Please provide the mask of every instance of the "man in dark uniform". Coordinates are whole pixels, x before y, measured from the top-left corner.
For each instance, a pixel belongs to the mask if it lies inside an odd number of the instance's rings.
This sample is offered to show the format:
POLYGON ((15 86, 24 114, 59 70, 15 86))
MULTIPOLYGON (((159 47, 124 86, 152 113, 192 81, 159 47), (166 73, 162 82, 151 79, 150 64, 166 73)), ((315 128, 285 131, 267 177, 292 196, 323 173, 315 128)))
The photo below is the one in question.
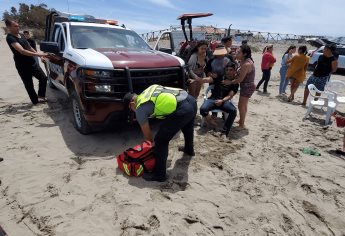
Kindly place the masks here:
POLYGON ((47 77, 34 58, 35 56, 39 57, 43 57, 47 54, 37 52, 31 47, 29 43, 26 39, 24 35, 19 34, 19 26, 17 22, 9 20, 6 20, 5 23, 9 33, 7 35, 6 40, 14 56, 15 65, 24 85, 32 103, 35 104, 46 101, 45 95, 46 91, 47 77), (34 76, 39 80, 38 96, 35 90, 32 78, 34 76))
POLYGON ((166 164, 168 156, 168 148, 170 140, 181 130, 184 136, 185 142, 184 147, 180 147, 179 150, 191 156, 195 156, 193 143, 194 135, 194 121, 197 111, 197 107, 196 100, 184 90, 168 87, 164 87, 160 85, 152 85, 138 95, 129 93, 125 95, 124 99, 129 105, 130 109, 136 113, 136 118, 142 130, 145 140, 154 141, 155 148, 154 151, 154 155, 156 159, 156 165, 153 173, 144 173, 143 178, 148 181, 157 181, 162 182, 166 180, 166 164), (164 119, 160 125, 160 127, 154 139, 153 138, 150 126, 148 120, 150 118, 164 119))

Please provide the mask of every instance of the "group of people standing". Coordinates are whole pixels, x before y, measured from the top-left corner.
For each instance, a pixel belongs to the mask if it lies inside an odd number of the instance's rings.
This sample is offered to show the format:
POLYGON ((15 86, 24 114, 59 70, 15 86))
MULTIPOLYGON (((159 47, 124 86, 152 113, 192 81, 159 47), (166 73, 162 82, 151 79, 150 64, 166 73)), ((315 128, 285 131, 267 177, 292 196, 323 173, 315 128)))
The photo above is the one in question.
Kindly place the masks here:
MULTIPOLYGON (((279 96, 286 95, 286 88, 290 82, 290 94, 288 98, 289 103, 294 100, 296 91, 300 85, 306 78, 306 73, 309 63, 309 58, 307 55, 307 47, 304 45, 297 47, 295 45, 291 45, 282 56, 280 71, 280 75, 279 96)), ((302 105, 305 105, 309 94, 308 85, 310 84, 314 84, 318 90, 323 91, 327 82, 329 81, 331 73, 337 71, 337 59, 335 53, 336 46, 333 44, 328 44, 324 47, 323 54, 318 59, 314 72, 308 79, 305 87, 302 105)), ((273 54, 273 45, 269 45, 264 48, 261 65, 262 73, 262 78, 259 82, 256 88, 258 91, 262 83, 264 84, 263 93, 267 93, 267 89, 271 74, 271 70, 276 60, 273 54)))

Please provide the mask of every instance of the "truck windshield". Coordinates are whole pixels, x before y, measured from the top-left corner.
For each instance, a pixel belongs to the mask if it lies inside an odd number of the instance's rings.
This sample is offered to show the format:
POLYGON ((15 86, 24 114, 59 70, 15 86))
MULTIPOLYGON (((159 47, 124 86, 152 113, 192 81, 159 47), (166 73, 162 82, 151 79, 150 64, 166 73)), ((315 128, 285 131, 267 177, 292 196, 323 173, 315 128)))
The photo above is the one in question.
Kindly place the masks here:
POLYGON ((77 48, 124 48, 147 49, 151 49, 147 44, 139 35, 132 31, 124 29, 120 29, 103 27, 81 26, 71 26, 71 39, 72 47, 77 48))

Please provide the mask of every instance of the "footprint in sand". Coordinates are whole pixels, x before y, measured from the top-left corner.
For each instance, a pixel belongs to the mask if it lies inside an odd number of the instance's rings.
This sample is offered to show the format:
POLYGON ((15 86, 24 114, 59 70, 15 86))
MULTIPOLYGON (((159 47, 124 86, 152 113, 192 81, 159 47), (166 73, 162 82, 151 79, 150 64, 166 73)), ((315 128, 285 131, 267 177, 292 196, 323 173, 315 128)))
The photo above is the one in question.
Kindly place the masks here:
POLYGON ((160 222, 157 216, 155 215, 151 215, 148 221, 149 226, 150 224, 151 229, 158 229, 160 226, 160 222))

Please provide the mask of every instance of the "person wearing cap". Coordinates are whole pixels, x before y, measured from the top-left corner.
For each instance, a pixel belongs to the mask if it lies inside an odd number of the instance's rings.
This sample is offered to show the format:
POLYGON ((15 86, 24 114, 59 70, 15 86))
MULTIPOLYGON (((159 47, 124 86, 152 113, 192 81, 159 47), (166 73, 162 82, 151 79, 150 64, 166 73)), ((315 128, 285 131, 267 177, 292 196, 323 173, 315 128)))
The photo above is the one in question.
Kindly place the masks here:
MULTIPOLYGON (((206 66, 205 71, 207 77, 211 77, 214 80, 220 81, 223 78, 225 66, 231 61, 227 56, 226 58, 227 52, 227 51, 223 45, 218 45, 214 52, 213 53, 213 58, 212 58, 208 61, 206 66)), ((218 115, 214 112, 213 117, 215 117, 218 115)))
POLYGON ((194 121, 197 111, 197 107, 196 100, 184 90, 175 88, 160 86, 162 85, 151 85, 140 94, 139 95, 131 93, 126 94, 123 100, 129 104, 129 109, 135 112, 137 120, 141 128, 145 140, 153 142, 155 146, 154 151, 154 155, 156 159, 156 165, 154 171, 151 173, 144 173, 143 178, 148 181, 156 181, 163 182, 167 179, 166 172, 166 164, 168 156, 169 143, 176 134, 181 130, 184 136, 185 143, 184 147, 180 147, 179 150, 190 156, 194 156, 194 121), (149 118, 154 118, 163 119, 158 131, 154 138, 149 123, 149 118))
POLYGON ((262 78, 259 82, 256 87, 256 88, 258 91, 262 83, 264 83, 263 92, 264 93, 268 93, 267 91, 268 83, 270 79, 271 74, 271 70, 273 66, 273 65, 276 61, 276 59, 273 55, 273 45, 270 45, 266 46, 263 53, 261 66, 262 72, 262 78))
POLYGON ((337 72, 336 71, 338 66, 336 57, 334 54, 336 47, 334 44, 328 44, 324 47, 323 54, 319 56, 316 67, 313 73, 308 79, 305 87, 303 100, 302 105, 306 105, 306 102, 309 95, 309 91, 308 86, 310 84, 314 84, 318 90, 323 91, 324 91, 326 83, 329 81, 331 73, 337 72))

